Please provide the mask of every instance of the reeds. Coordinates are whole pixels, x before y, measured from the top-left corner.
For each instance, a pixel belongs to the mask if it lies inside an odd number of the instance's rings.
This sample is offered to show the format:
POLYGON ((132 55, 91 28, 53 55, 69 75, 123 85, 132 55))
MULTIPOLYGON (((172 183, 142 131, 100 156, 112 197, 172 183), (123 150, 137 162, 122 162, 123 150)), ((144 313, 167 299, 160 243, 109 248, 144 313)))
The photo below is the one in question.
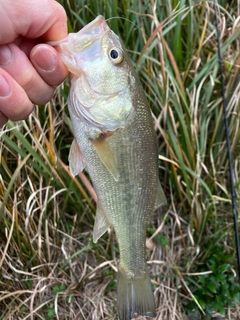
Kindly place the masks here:
MULTIPOLYGON (((222 118, 222 106, 213 5, 211 1, 120 1, 86 1, 61 0, 69 16, 69 32, 76 31, 100 14, 109 19, 109 25, 123 40, 142 82, 151 107, 159 144, 159 165, 161 181, 169 202, 169 211, 153 215, 148 231, 148 256, 157 305, 157 319, 185 319, 205 314, 210 317, 213 311, 225 312, 227 319, 234 319, 239 313, 239 308, 235 301, 240 300, 234 288, 237 276, 229 187, 228 164, 224 126, 222 118), (220 270, 213 267, 214 261, 227 267, 220 270), (215 287, 206 288, 206 282, 215 283, 215 287), (231 297, 233 302, 223 298, 224 294, 231 297), (205 289, 205 300, 199 293, 205 289), (219 299, 215 305, 209 302, 219 299)), ((66 106, 69 85, 67 81, 56 90, 55 98, 45 106, 36 106, 33 114, 25 121, 15 123, 9 122, 0 133, 0 204, 0 319, 117 319, 115 274, 117 269, 118 250, 115 234, 111 231, 95 244, 91 241, 95 210, 94 195, 86 173, 77 178, 72 178, 69 172, 67 158, 72 139, 71 124, 66 106)), ((239 81, 240 55, 240 10, 238 1, 222 1, 218 4, 222 54, 223 55, 231 141, 236 181, 237 200, 239 204, 239 150, 240 88, 239 81)))

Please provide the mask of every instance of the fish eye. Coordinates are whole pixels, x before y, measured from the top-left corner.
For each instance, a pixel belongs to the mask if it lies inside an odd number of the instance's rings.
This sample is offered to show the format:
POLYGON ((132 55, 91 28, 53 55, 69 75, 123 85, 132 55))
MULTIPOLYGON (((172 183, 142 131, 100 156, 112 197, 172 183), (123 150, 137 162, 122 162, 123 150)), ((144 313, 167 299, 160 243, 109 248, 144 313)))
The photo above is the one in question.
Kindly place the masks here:
POLYGON ((115 47, 109 50, 109 56, 114 65, 120 64, 123 60, 123 52, 119 49, 115 47))

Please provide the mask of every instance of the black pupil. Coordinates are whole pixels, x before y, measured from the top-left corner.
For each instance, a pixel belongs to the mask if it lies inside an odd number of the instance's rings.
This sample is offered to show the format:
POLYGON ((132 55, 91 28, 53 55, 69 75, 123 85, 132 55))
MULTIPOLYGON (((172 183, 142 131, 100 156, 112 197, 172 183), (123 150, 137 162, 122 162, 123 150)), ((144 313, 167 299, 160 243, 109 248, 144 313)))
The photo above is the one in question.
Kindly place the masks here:
POLYGON ((118 53, 114 48, 112 51, 111 49, 110 55, 112 59, 117 59, 118 57, 118 53))

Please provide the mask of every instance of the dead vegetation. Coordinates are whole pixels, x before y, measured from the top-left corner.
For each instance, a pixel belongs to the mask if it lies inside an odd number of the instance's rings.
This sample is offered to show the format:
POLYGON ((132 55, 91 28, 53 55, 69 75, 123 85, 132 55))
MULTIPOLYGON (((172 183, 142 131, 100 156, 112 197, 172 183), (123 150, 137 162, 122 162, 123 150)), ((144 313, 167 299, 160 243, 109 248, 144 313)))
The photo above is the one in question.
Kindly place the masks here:
MULTIPOLYGON (((214 313, 206 314, 207 307, 217 298, 214 289, 220 298, 217 306, 225 309, 225 319, 235 320, 240 318, 240 312, 236 297, 232 296, 233 303, 224 303, 232 295, 237 275, 229 190, 228 169, 220 92, 212 3, 207 1, 181 2, 175 6, 173 1, 140 1, 131 3, 125 0, 118 8, 116 1, 80 2, 70 1, 61 1, 68 12, 70 28, 77 30, 85 23, 90 21, 99 13, 107 17, 121 16, 126 18, 109 20, 111 27, 122 36, 139 73, 152 109, 155 125, 159 140, 159 164, 161 179, 170 205, 166 211, 156 213, 150 220, 147 237, 147 257, 155 293, 157 312, 156 320, 183 320, 214 319, 214 313), (204 276, 210 282, 216 281, 216 288, 210 287, 203 300, 198 290, 204 290, 204 276), (227 265, 221 272, 212 268, 213 255, 218 255, 218 265, 227 265), (226 277, 222 280, 217 279, 218 274, 226 277), (230 257, 226 262, 220 257, 230 257), (195 306, 190 311, 190 301, 195 306)), ((67 156, 72 139, 72 129, 66 105, 68 86, 67 82, 58 88, 54 100, 44 106, 36 106, 34 113, 25 121, 17 123, 9 122, 0 135, 0 319, 27 320, 88 320, 111 320, 118 319, 116 307, 116 276, 118 260, 118 249, 115 234, 111 230, 96 245, 92 241, 92 231, 95 211, 94 192, 85 173, 74 179, 69 173, 67 156)), ((223 51, 228 109, 236 183, 237 199, 239 204, 239 131, 240 99, 239 74, 239 38, 240 34, 239 5, 237 1, 221 1, 219 23, 223 51)))

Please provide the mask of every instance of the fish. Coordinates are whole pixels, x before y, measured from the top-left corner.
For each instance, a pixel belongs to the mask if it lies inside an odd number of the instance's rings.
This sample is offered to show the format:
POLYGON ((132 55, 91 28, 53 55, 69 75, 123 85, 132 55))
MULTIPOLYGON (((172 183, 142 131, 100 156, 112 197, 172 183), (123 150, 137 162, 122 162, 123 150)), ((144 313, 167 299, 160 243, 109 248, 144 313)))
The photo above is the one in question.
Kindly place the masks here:
POLYGON ((110 227, 114 228, 118 243, 120 255, 117 284, 117 307, 120 320, 130 320, 136 314, 151 317, 156 316, 154 297, 148 268, 146 262, 146 230, 149 217, 155 209, 166 204, 166 199, 158 177, 158 156, 157 141, 150 109, 141 84, 120 38, 111 30, 103 16, 98 16, 78 32, 69 34, 67 38, 54 43, 64 63, 70 72, 71 78, 70 92, 68 99, 68 106, 74 133, 74 139, 70 149, 69 158, 69 165, 70 171, 74 177, 84 169, 88 172, 97 195, 96 215, 93 230, 93 241, 96 242, 110 227))

